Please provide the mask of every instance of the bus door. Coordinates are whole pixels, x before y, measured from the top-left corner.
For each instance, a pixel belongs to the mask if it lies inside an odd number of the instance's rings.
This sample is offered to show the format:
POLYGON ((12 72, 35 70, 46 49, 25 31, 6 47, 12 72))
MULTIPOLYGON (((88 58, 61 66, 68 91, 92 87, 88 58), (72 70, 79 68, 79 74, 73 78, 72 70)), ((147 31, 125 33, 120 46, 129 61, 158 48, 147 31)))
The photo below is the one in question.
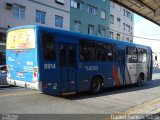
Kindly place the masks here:
POLYGON ((118 50, 118 58, 117 56, 118 60, 117 58, 118 62, 118 77, 120 81, 121 85, 125 84, 125 50, 118 50))
POLYGON ((60 75, 60 81, 61 91, 62 93, 65 92, 75 91, 76 89, 76 77, 77 73, 76 72, 76 45, 72 44, 60 44, 59 47, 59 53, 60 75))
POLYGON ((148 52, 148 57, 147 70, 147 80, 152 80, 152 53, 150 52, 148 52))

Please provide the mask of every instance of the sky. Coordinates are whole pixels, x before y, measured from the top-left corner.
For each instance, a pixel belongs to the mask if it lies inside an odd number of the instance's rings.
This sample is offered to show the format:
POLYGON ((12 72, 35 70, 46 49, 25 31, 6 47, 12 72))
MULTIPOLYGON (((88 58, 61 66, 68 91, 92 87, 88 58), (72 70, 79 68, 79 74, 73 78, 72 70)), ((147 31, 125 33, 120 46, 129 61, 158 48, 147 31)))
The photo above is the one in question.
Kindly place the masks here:
POLYGON ((134 37, 134 43, 136 43, 149 46, 152 48, 153 52, 160 52, 160 26, 157 25, 147 20, 146 19, 139 16, 135 14, 134 15, 134 36, 143 37, 141 38, 134 37), (147 39, 141 39, 143 38, 149 38, 147 39), (156 40, 151 40, 153 39, 158 39, 156 40))

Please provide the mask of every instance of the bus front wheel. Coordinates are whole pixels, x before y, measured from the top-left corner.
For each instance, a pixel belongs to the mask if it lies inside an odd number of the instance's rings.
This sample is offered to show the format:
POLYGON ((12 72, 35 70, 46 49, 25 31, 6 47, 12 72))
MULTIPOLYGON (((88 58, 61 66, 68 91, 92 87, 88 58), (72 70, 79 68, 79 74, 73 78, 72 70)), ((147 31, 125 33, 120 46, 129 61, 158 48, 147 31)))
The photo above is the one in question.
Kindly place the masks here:
POLYGON ((91 87, 91 93, 93 94, 97 94, 103 91, 101 90, 103 89, 102 86, 102 79, 101 78, 97 76, 98 77, 96 77, 92 80, 91 87))

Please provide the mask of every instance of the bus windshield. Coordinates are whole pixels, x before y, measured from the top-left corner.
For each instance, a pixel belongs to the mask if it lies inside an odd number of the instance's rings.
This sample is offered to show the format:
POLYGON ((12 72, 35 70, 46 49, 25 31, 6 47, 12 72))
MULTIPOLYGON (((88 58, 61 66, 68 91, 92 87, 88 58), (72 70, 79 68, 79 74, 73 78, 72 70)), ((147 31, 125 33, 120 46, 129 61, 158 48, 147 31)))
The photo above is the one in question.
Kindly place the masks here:
POLYGON ((35 30, 33 28, 30 28, 26 29, 20 29, 11 31, 8 33, 7 42, 7 47, 5 48, 10 49, 28 49, 35 48, 35 30))

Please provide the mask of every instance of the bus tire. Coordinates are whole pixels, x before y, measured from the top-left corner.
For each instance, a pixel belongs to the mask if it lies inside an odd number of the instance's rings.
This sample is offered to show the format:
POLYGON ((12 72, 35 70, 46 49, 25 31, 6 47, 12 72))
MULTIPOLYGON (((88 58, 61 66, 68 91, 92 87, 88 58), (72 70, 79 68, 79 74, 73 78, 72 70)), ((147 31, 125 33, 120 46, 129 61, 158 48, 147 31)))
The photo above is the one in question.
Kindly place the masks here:
POLYGON ((138 87, 143 86, 144 82, 144 76, 145 75, 141 74, 139 76, 136 84, 138 87))
POLYGON ((102 81, 101 77, 97 76, 95 77, 94 78, 91 83, 91 92, 92 94, 96 94, 101 93, 103 88, 102 87, 102 81))

